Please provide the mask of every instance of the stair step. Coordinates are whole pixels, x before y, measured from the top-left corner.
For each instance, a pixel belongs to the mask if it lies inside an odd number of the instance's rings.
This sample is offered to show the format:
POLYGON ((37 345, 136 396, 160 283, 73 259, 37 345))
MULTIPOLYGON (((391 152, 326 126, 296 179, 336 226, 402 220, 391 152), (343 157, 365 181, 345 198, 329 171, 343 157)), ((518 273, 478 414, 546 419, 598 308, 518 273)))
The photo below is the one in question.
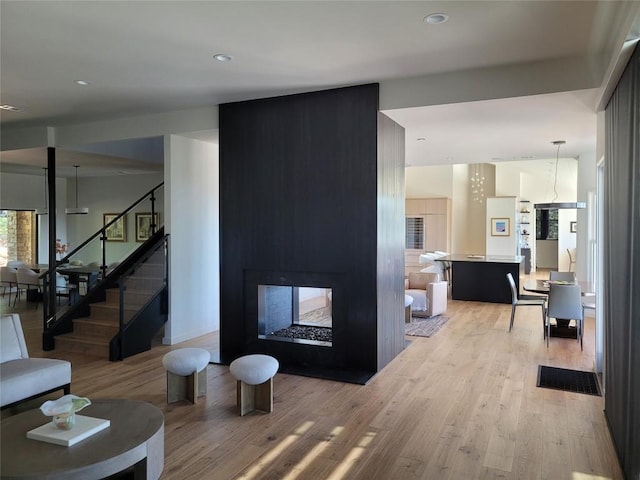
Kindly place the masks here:
POLYGON ((56 336, 55 341, 55 347, 69 352, 75 352, 98 357, 105 359, 109 359, 109 341, 78 335, 75 332, 56 336))
POLYGON ((115 321, 111 320, 100 320, 89 317, 78 319, 74 319, 74 328, 73 333, 83 337, 94 338, 108 341, 119 332, 119 323, 117 319, 115 321))

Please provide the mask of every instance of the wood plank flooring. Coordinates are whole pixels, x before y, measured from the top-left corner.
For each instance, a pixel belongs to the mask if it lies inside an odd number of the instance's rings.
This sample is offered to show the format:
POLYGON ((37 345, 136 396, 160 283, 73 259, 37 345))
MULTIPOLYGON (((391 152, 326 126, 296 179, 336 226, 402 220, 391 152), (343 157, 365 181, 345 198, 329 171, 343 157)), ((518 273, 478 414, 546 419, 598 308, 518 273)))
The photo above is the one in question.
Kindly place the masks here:
POLYGON ((505 479, 594 480, 622 478, 603 413, 603 398, 535 387, 539 364, 591 371, 594 358, 594 318, 587 317, 584 353, 575 340, 552 338, 550 348, 545 347, 538 308, 519 308, 512 333, 508 333, 510 305, 449 301, 448 321, 433 338, 407 337, 411 344, 366 386, 281 374, 275 377, 274 411, 270 414, 254 413, 239 418, 236 411, 236 383, 225 366, 208 366, 208 392, 195 406, 185 402, 166 405, 166 376, 160 360, 169 350, 193 345, 215 350, 218 341, 216 333, 174 346, 157 346, 149 352, 115 363, 78 354, 40 351, 41 311, 20 309, 31 356, 49 356, 70 359, 73 370, 72 393, 93 398, 128 398, 147 401, 159 407, 165 413, 165 465, 162 479, 305 479, 383 479, 505 479))

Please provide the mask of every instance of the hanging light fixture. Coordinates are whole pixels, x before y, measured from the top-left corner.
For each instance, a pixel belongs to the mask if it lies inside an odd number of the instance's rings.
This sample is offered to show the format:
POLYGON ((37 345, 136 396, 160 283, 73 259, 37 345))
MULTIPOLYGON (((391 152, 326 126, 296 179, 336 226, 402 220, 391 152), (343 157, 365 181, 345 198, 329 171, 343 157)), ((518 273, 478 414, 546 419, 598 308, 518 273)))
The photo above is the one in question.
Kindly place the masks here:
POLYGON ((78 177, 77 170, 79 166, 74 164, 75 170, 75 208, 66 208, 65 211, 66 214, 75 215, 79 215, 88 214, 88 207, 78 207, 78 177))
POLYGON ((47 215, 48 213, 48 209, 47 205, 48 199, 48 194, 47 185, 48 181, 47 176, 47 169, 48 171, 47 167, 43 168, 44 172, 44 208, 39 208, 35 210, 36 215, 47 215))
POLYGON ((484 186, 485 182, 485 177, 484 173, 483 164, 474 164, 471 168, 469 175, 470 175, 470 188, 473 201, 482 204, 484 200, 485 196, 484 186))
POLYGON ((550 143, 557 146, 554 179, 554 197, 551 203, 540 203, 534 204, 534 208, 542 210, 557 209, 582 209, 586 208, 586 202, 556 202, 557 196, 557 180, 560 146, 567 142, 563 140, 557 140, 550 143))

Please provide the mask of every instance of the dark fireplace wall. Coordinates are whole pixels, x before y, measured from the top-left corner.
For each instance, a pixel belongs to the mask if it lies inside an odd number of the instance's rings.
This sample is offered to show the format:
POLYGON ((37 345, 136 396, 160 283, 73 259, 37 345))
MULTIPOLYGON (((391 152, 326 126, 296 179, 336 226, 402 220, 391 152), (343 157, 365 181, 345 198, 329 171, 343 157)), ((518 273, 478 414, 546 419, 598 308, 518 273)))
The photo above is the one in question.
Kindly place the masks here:
POLYGON ((403 129, 389 119, 379 123, 377 83, 302 94, 220 105, 221 314, 220 343, 222 361, 227 362, 244 353, 259 352, 274 354, 282 364, 295 364, 375 373, 404 349, 403 321, 404 178, 403 129), (308 346, 304 348, 259 339, 255 335, 255 301, 244 297, 257 295, 247 283, 247 277, 269 275, 275 273, 275 284, 286 284, 288 280, 278 278, 277 271, 295 277, 293 282, 308 275, 324 275, 331 280, 334 298, 339 310, 333 320, 334 342, 331 348, 308 346), (392 134, 379 136, 379 130, 391 127, 392 134))

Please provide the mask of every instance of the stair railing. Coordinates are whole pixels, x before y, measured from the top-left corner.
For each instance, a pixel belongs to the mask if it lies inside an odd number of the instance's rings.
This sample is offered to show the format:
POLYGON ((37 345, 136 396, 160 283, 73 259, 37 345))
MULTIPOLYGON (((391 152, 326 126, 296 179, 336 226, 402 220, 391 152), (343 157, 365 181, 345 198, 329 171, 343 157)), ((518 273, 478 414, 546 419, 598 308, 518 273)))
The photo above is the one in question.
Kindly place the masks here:
POLYGON ((166 321, 168 313, 168 275, 169 235, 164 235, 156 240, 155 244, 132 266, 121 275, 118 281, 119 293, 119 333, 110 346, 110 360, 121 360, 126 357, 149 349, 151 340, 158 330, 166 321))
POLYGON ((77 290, 78 295, 70 289, 70 301, 63 305, 58 306, 56 302, 47 301, 51 298, 49 289, 56 287, 48 285, 49 271, 44 271, 40 276, 43 280, 43 324, 45 330, 56 321, 59 316, 73 305, 73 301, 88 294, 95 285, 96 278, 105 278, 110 271, 135 251, 139 247, 138 242, 143 242, 152 237, 162 225, 161 217, 164 200, 164 181, 135 201, 125 210, 107 222, 97 231, 63 257, 55 262, 56 268, 64 267, 66 273, 70 273, 69 278, 77 282, 74 286, 77 290), (128 222, 134 213, 134 241, 130 242, 127 238, 128 222), (95 271, 95 277, 88 271, 95 271), (130 243, 132 248, 126 248, 130 243), (112 235, 117 232, 116 238, 112 235))

